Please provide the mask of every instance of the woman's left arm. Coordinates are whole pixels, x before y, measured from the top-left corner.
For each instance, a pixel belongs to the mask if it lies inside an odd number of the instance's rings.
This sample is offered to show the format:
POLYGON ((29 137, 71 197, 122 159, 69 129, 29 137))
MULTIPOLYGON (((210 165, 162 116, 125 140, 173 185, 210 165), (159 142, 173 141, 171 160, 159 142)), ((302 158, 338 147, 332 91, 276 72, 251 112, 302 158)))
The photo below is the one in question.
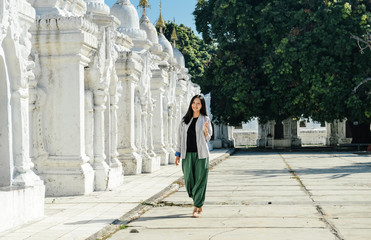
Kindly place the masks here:
POLYGON ((211 122, 210 124, 210 119, 207 117, 205 121, 204 129, 204 133, 206 141, 206 142, 210 141, 211 137, 213 132, 211 122))

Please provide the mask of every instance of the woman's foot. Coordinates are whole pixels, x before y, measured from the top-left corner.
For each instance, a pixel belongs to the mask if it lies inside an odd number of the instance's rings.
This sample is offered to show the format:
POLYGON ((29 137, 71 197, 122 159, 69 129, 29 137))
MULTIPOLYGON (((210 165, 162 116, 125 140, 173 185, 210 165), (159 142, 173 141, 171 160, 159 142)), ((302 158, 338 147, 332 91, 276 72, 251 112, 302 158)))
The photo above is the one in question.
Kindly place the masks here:
POLYGON ((200 209, 199 207, 197 211, 199 213, 197 214, 201 214, 203 209, 202 208, 201 206, 200 209))
POLYGON ((199 209, 196 207, 194 207, 193 214, 192 214, 194 218, 198 218, 199 216, 199 211, 198 213, 199 209))

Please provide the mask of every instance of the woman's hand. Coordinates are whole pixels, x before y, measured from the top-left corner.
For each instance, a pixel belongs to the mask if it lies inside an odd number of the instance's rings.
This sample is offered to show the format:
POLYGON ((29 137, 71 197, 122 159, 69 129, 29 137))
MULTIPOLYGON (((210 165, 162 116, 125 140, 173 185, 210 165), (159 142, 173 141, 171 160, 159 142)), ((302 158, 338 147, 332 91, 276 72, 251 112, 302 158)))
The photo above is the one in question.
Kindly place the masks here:
POLYGON ((176 166, 178 166, 180 162, 180 157, 178 156, 176 156, 175 163, 176 166))
POLYGON ((209 122, 205 122, 203 130, 206 137, 207 135, 208 137, 208 132, 209 122))

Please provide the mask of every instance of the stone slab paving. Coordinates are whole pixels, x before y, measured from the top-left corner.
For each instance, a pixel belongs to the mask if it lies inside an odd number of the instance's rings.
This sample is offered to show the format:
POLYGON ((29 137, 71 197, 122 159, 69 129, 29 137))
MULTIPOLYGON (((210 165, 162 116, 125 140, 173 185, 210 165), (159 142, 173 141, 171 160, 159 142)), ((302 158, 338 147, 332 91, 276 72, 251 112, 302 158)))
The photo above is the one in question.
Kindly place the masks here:
POLYGON ((285 161, 299 176, 302 183, 306 186, 306 190, 315 205, 320 207, 325 215, 327 222, 333 226, 342 238, 347 239, 371 239, 371 158, 367 155, 356 155, 343 153, 345 154, 323 154, 320 159, 313 159, 306 158, 306 154, 281 154, 285 161), (306 165, 301 163, 305 159, 306 165))
POLYGON ((127 224, 126 228, 115 233, 109 240, 170 239, 184 240, 188 239, 237 240, 241 239, 266 240, 341 240, 371 240, 371 156, 344 153, 264 153, 238 152, 215 167, 210 172, 204 212, 201 218, 196 219, 191 217, 192 207, 192 202, 183 188, 163 200, 162 204, 156 205, 137 219, 127 224))
MULTIPOLYGON (((0 233, 0 240, 20 240, 24 239, 31 240, 52 240, 56 239, 63 240, 83 240, 88 238, 93 239, 94 234, 108 226, 114 221, 136 209, 143 202, 157 194, 168 187, 182 176, 181 168, 174 165, 168 165, 166 166, 161 166, 160 170, 150 174, 146 174, 126 176, 123 185, 111 191, 94 192, 85 196, 63 197, 46 198, 45 203, 45 217, 39 220, 5 232, 0 233)), ((212 151, 210 159, 211 162, 228 155, 226 149, 212 151)))

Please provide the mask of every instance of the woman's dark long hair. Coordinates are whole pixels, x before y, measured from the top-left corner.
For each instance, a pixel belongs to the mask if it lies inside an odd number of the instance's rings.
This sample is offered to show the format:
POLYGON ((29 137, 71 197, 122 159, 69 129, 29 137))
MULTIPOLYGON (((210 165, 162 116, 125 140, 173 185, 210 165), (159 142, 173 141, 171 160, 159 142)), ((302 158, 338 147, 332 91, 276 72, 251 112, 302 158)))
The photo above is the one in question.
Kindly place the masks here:
POLYGON ((208 116, 206 108, 206 105, 204 97, 201 95, 194 95, 191 100, 186 114, 184 115, 183 120, 185 124, 188 124, 192 118, 193 116, 192 104, 195 98, 199 98, 201 102, 202 108, 201 106, 200 113, 201 115, 208 116))

